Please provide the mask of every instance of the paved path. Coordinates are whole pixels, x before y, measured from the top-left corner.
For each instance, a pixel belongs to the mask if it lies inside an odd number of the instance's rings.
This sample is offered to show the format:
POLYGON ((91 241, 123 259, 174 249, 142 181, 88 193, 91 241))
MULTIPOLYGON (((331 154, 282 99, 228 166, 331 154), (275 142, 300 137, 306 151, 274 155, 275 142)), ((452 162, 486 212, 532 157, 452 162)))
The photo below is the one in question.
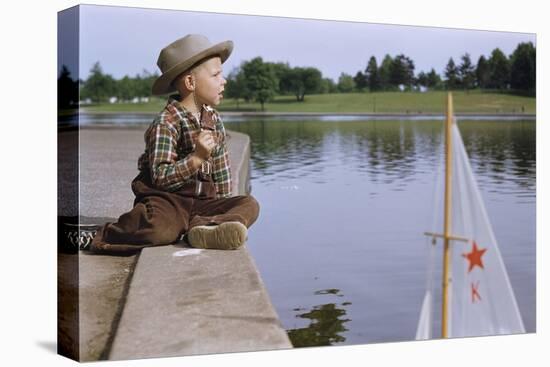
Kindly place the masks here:
POLYGON ((131 359, 149 357, 163 357, 202 354, 280 349, 291 347, 287 336, 280 324, 256 269, 246 248, 233 251, 202 250, 175 246, 167 246, 156 248, 146 248, 142 252, 132 280, 123 314, 108 359, 131 359))

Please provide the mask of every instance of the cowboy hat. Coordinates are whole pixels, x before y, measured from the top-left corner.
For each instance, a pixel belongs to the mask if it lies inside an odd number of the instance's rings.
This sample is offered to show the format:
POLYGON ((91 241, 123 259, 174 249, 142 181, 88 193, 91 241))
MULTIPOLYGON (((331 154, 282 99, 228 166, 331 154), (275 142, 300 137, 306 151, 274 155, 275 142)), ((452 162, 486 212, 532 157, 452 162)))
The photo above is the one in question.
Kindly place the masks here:
POLYGON ((157 64, 163 74, 156 79, 152 87, 152 95, 160 95, 172 92, 176 90, 171 84, 176 77, 205 58, 216 55, 220 57, 222 63, 228 58, 232 51, 233 45, 233 41, 226 41, 213 45, 205 36, 197 34, 190 34, 175 41, 162 49, 157 60, 157 64))

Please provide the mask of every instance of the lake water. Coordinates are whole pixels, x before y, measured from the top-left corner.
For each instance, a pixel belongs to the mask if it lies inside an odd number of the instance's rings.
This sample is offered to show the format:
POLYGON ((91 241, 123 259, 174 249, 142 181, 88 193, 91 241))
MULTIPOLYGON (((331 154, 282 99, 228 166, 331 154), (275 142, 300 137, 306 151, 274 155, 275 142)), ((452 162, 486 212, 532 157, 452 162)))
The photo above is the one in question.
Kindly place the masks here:
MULTIPOLYGON (((261 215, 249 233, 248 246, 283 325, 295 346, 337 345, 410 340, 414 339, 426 281, 427 241, 422 232, 431 229, 436 171, 442 162, 441 149, 442 119, 418 117, 400 121, 331 116, 318 118, 224 119, 227 128, 249 134, 252 146, 251 177, 252 193, 261 204, 261 215)), ((527 331, 535 332, 536 244, 535 232, 536 194, 535 120, 497 120, 479 119, 458 122, 512 284, 527 331)), ((89 115, 80 117, 83 124, 149 124, 153 115, 89 115)))
MULTIPOLYGON (((442 121, 409 120, 405 121, 318 120, 306 121, 270 119, 226 122, 227 128, 249 134, 252 142, 252 193, 261 204, 260 218, 250 231, 248 245, 283 324, 295 346, 351 344, 408 340, 414 339, 426 281, 427 240, 422 233, 430 228, 437 168, 442 163, 441 148, 442 121)), ((527 331, 535 332, 535 269, 536 253, 535 224, 536 204, 535 121, 482 121, 459 121, 459 126, 503 256, 527 331)))

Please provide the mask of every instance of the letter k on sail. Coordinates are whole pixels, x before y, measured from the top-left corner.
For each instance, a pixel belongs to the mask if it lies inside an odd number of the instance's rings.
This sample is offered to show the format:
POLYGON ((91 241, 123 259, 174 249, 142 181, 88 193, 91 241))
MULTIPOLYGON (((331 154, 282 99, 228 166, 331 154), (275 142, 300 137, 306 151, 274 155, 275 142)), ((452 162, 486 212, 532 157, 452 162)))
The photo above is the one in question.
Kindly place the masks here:
POLYGON ((476 298, 480 301, 482 300, 478 291, 479 286, 479 282, 477 282, 474 286, 474 283, 471 283, 471 295, 472 303, 474 303, 476 302, 476 298))

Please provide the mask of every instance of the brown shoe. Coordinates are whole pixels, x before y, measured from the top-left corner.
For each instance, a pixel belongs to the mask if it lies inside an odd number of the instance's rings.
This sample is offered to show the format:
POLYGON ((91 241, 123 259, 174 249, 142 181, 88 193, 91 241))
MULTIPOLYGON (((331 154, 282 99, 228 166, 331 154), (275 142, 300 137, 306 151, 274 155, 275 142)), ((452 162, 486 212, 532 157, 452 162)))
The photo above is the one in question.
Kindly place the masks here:
POLYGON ((204 225, 200 226, 196 226, 190 229, 187 235, 189 244, 193 247, 207 249, 211 249, 232 250, 241 247, 245 242, 247 238, 247 229, 245 225, 239 222, 233 221, 219 224, 219 225, 208 226, 204 225))

